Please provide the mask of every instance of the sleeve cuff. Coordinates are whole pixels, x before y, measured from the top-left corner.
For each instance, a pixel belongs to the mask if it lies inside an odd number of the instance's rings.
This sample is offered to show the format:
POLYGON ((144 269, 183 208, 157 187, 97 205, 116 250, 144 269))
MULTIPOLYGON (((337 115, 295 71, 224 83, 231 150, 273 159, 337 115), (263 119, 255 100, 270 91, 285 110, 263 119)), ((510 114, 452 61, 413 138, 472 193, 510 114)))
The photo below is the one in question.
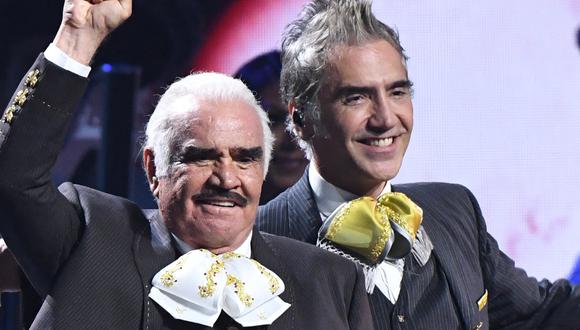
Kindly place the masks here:
POLYGON ((81 64, 69 56, 57 47, 52 43, 51 43, 44 52, 45 59, 62 68, 73 73, 86 78, 89 74, 92 67, 81 64))

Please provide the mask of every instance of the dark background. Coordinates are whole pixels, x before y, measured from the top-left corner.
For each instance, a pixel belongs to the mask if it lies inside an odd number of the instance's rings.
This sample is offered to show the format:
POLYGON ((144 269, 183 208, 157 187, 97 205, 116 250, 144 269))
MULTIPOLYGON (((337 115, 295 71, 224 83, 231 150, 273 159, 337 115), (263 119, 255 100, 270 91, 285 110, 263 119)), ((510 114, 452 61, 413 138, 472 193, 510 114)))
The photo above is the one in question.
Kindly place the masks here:
MULTIPOLYGON (((98 99, 106 82, 99 78, 99 68, 103 63, 128 65, 139 69, 138 85, 135 91, 137 99, 134 110, 138 117, 133 125, 132 144, 136 146, 142 131, 142 126, 164 88, 176 78, 189 72, 191 63, 212 25, 233 1, 229 0, 133 0, 133 16, 120 27, 104 43, 93 62, 91 74, 94 87, 89 88, 84 104, 91 104, 91 92, 98 99)), ((58 29, 61 20, 63 0, 40 0, 18 1, 0 0, 0 99, 4 108, 21 78, 25 74, 36 58, 49 45, 58 29)), ((25 326, 30 322, 39 302, 31 288, 27 287, 21 295, 17 293, 5 293, 1 295, 2 303, 0 310, 0 329, 18 329, 23 317, 25 326), (19 313, 21 299, 28 303, 19 313)), ((127 174, 130 187, 129 195, 143 207, 155 207, 145 181, 138 155, 139 147, 134 147, 131 153, 127 174)), ((82 156, 73 177, 63 177, 56 181, 70 180, 99 188, 96 179, 98 170, 97 165, 100 151, 98 147, 82 156)), ((110 150, 113 154, 119 150, 110 150)), ((122 126, 127 123, 116 123, 122 126)))
MULTIPOLYGON (((93 68, 103 63, 123 63, 136 65, 142 68, 141 84, 146 85, 156 81, 160 83, 171 81, 178 75, 185 71, 196 51, 204 41, 204 36, 218 17, 234 1, 230 0, 134 0, 132 17, 109 37, 94 60, 93 68)), ((11 1, 3 0, 0 7, 0 96, 4 101, 9 98, 16 83, 26 71, 38 54, 44 50, 53 39, 61 20, 63 1, 53 0, 11 1)))

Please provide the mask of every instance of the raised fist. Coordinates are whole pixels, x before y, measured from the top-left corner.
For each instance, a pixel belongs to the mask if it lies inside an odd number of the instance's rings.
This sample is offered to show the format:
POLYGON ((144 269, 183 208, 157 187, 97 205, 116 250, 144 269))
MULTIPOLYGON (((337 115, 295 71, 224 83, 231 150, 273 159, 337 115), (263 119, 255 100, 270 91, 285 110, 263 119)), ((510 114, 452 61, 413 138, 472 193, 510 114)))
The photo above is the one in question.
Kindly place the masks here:
POLYGON ((62 22, 54 41, 55 45, 67 54, 82 64, 89 64, 96 51, 106 36, 110 33, 122 23, 131 15, 132 9, 132 0, 66 0, 64 4, 62 22))
POLYGON ((106 36, 123 22, 131 15, 132 7, 131 0, 66 0, 64 5, 63 14, 63 23, 77 29, 91 30, 98 34, 106 36))

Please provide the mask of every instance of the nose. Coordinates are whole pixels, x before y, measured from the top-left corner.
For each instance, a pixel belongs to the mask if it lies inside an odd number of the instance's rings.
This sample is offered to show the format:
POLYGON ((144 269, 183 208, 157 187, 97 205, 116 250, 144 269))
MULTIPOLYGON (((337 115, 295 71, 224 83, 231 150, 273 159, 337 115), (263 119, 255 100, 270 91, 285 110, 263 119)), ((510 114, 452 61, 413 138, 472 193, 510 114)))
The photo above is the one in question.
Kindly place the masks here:
POLYGON ((393 105, 389 101, 388 97, 382 93, 376 97, 373 103, 372 112, 368 121, 367 122, 367 127, 370 131, 380 133, 384 132, 395 126, 398 122, 398 118, 393 105))
POLYGON ((231 160, 221 160, 216 162, 213 168, 211 178, 210 176, 209 182, 212 186, 220 188, 224 190, 231 190, 235 189, 239 187, 241 183, 238 170, 231 160))

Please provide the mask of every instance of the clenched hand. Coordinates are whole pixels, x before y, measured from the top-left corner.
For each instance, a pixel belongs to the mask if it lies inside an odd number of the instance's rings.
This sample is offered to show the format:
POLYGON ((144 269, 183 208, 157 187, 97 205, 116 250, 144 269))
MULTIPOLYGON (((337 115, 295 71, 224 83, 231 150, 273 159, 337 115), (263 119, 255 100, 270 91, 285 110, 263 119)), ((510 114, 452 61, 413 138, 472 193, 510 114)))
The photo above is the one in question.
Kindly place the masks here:
POLYGON ((55 45, 67 54, 79 62, 88 65, 100 45, 107 35, 120 25, 131 15, 132 9, 132 0, 66 0, 64 4, 62 22, 54 41, 55 45))

